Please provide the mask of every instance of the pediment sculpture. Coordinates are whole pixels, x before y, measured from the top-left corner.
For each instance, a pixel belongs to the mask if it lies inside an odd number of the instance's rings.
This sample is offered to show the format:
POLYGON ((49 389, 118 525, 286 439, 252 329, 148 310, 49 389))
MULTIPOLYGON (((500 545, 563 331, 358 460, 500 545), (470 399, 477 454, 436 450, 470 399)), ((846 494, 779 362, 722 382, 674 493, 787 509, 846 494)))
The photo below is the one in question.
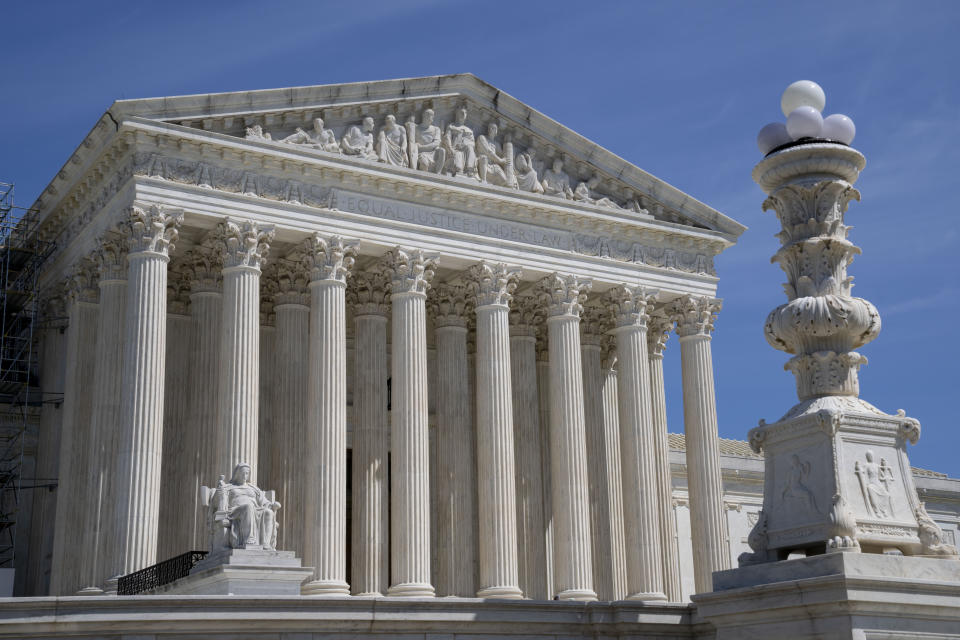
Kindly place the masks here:
POLYGON ((215 488, 202 486, 200 492, 201 504, 206 510, 211 552, 232 549, 254 549, 275 550, 278 526, 276 511, 282 506, 275 499, 275 491, 264 491, 249 482, 251 471, 250 464, 240 463, 235 466, 229 483, 222 474, 215 488))
POLYGON ((619 198, 596 190, 602 181, 598 173, 584 180, 574 180, 566 170, 564 159, 558 157, 538 159, 538 149, 533 146, 517 150, 510 134, 499 138, 500 126, 493 122, 487 123, 482 131, 476 131, 467 123, 468 111, 465 103, 454 108, 453 121, 444 126, 435 122, 435 111, 429 107, 421 111, 418 124, 415 114, 410 114, 405 124, 398 123, 396 114, 386 114, 379 129, 373 117, 364 115, 359 123, 347 125, 340 140, 332 129, 326 128, 322 118, 313 118, 313 131, 298 128, 287 136, 273 135, 258 125, 246 127, 245 139, 300 146, 332 154, 473 180, 485 184, 539 194, 584 204, 648 214, 636 197, 619 198))

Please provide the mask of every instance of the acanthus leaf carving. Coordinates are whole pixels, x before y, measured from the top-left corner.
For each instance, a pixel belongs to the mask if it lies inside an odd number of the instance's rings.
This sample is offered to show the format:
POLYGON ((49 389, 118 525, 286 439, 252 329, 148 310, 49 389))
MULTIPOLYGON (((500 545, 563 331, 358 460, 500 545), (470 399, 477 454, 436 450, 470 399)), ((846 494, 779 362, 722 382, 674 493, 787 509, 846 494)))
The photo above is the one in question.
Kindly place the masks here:
POLYGON ((436 256, 426 254, 420 249, 408 249, 401 247, 396 247, 385 254, 381 262, 382 267, 391 275, 393 294, 402 294, 409 293, 426 294, 434 275, 436 256))
POLYGON ((388 317, 390 313, 390 277, 382 270, 373 269, 365 271, 353 271, 349 276, 346 296, 347 302, 354 305, 354 316, 373 315, 388 317))
POLYGON ((216 242, 216 246, 223 260, 224 268, 245 267, 260 268, 269 251, 270 246, 275 234, 274 228, 269 225, 262 225, 249 220, 237 220, 228 218, 219 223, 213 237, 216 242))
POLYGON ((555 272, 543 278, 537 283, 536 290, 541 302, 546 309, 548 317, 567 316, 579 316, 583 309, 583 305, 592 286, 592 280, 572 275, 559 274, 555 272))
POLYGON ((355 262, 357 242, 346 242, 341 236, 324 237, 321 233, 314 233, 305 240, 301 246, 304 264, 309 273, 310 282, 321 281, 334 281, 346 283, 346 279, 355 262))
POLYGON ((522 273, 520 269, 510 268, 501 263, 493 264, 482 261, 468 268, 466 275, 467 287, 475 298, 475 303, 477 307, 492 305, 498 305, 505 306, 509 305, 522 273))
POLYGON ((475 298, 465 286, 446 283, 442 283, 434 287, 431 287, 428 296, 428 308, 434 319, 436 328, 449 327, 458 327, 467 328, 469 319, 474 315, 474 304, 475 298))
POLYGON ((178 228, 182 222, 184 215, 180 210, 157 205, 129 207, 127 220, 122 223, 120 228, 126 237, 129 253, 157 253, 166 256, 174 249, 174 244, 178 238, 178 228))

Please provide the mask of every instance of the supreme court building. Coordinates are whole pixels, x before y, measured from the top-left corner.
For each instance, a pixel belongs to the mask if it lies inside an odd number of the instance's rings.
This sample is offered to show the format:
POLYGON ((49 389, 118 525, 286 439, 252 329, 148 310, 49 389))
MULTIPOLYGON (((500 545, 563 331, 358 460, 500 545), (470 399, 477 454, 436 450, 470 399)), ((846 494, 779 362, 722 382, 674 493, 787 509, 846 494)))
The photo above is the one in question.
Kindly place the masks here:
MULTIPOLYGON (((399 596, 678 603, 711 588, 711 573, 733 566, 760 508, 763 465, 746 444, 718 439, 710 340, 719 311, 714 257, 734 244, 745 227, 470 74, 377 82, 119 101, 103 115, 39 198, 44 237, 57 244, 41 275, 45 299, 40 374, 43 388, 63 391, 63 403, 42 408, 36 455, 37 475, 60 478, 57 491, 34 499, 20 595, 115 594, 118 578, 208 544, 209 526, 198 496, 241 462, 250 464, 253 485, 277 492, 277 549, 293 551, 313 573, 302 585, 303 596, 399 596), (682 389, 664 389, 663 352, 668 346, 681 352, 682 389), (665 394, 682 394, 684 423, 667 425, 665 394)), ((956 481, 931 473, 916 478, 931 494, 930 510, 952 537, 960 510, 956 481)))

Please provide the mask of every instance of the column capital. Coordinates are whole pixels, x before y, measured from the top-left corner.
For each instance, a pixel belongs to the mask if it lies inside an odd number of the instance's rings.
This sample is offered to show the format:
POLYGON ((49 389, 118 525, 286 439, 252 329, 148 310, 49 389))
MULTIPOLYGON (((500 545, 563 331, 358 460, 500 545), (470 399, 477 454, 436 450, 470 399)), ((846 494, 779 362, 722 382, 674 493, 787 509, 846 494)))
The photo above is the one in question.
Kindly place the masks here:
POLYGON ((604 371, 608 371, 612 370, 616 373, 615 368, 618 362, 617 353, 617 346, 616 337, 612 334, 608 333, 603 337, 602 346, 602 358, 601 363, 604 371))
POLYGON ((604 307, 595 305, 585 306, 581 314, 580 328, 581 334, 581 345, 585 346, 602 347, 605 342, 606 332, 610 329, 609 316, 604 307))
POLYGON ((272 293, 274 305, 294 305, 309 306, 308 274, 301 261, 287 259, 276 262, 276 290, 272 293))
POLYGON ((382 270, 374 269, 370 270, 352 273, 348 281, 346 296, 347 303, 354 306, 354 317, 372 315, 388 318, 391 312, 390 301, 390 276, 382 270))
POLYGON ((434 275, 434 271, 436 264, 436 256, 425 254, 421 249, 406 249, 399 246, 388 251, 382 258, 382 265, 392 279, 392 294, 414 293, 426 294, 434 275))
POLYGON ((660 313, 658 308, 658 312, 651 314, 648 321, 647 341, 648 345, 648 357, 651 359, 662 359, 665 348, 671 332, 674 328, 674 320, 668 315, 660 313))
POLYGON ((539 326, 543 323, 543 309, 538 303, 536 296, 528 295, 516 297, 512 300, 509 318, 511 335, 516 336, 526 336, 536 338, 539 326))
POLYGON ((479 263, 471 266, 466 273, 467 287, 475 299, 475 303, 477 307, 493 305, 508 306, 513 294, 518 284, 522 271, 517 268, 511 268, 502 263, 489 263, 484 260, 479 263))
POLYGON ((672 320, 676 322, 676 333, 681 338, 696 336, 703 336, 709 338, 714 328, 714 323, 717 314, 722 306, 722 300, 705 296, 686 295, 675 300, 667 307, 672 320))
POLYGON ((97 264, 101 283, 108 281, 125 281, 127 277, 127 260, 128 246, 119 228, 116 228, 105 233, 97 242, 97 247, 94 252, 93 257, 97 264))
POLYGON ((586 295, 592 287, 592 283, 590 279, 578 277, 573 275, 563 275, 555 272, 542 279, 537 283, 536 288, 540 301, 545 307, 549 318, 561 316, 571 316, 578 317, 582 311, 582 304, 586 299, 586 295))
POLYGON ((633 328, 646 328, 649 317, 648 309, 655 299, 658 292, 639 285, 618 285, 606 293, 606 303, 613 320, 616 329, 633 328))
POLYGON ((182 222, 184 215, 181 210, 158 205, 143 206, 135 205, 129 208, 127 219, 119 226, 126 237, 129 253, 153 253, 168 256, 178 238, 178 228, 182 222))
POLYGON ((223 258, 217 247, 217 241, 213 232, 198 245, 186 251, 184 262, 192 293, 222 293, 222 280, 223 258))
POLYGON ((229 217, 219 223, 212 236, 215 240, 217 249, 222 258, 224 269, 239 267, 249 267, 259 269, 269 252, 270 244, 273 240, 275 233, 273 225, 262 225, 249 220, 236 220, 229 217))
POLYGON ((301 244, 299 250, 303 257, 303 263, 308 272, 310 283, 321 281, 336 281, 345 285, 347 277, 355 262, 356 250, 356 242, 349 242, 337 235, 326 237, 319 233, 314 233, 301 244))
POLYGON ((67 298, 70 303, 81 302, 97 304, 99 298, 98 279, 98 268, 95 260, 90 257, 82 257, 73 267, 66 281, 65 286, 67 298))
POLYGON ((275 298, 279 290, 278 275, 277 268, 275 263, 270 263, 265 266, 260 278, 259 313, 261 326, 274 326, 276 318, 274 310, 275 298))
MULTIPOLYGON (((190 278, 188 270, 185 264, 181 260, 171 266, 168 271, 167 288, 167 314, 184 315, 188 315, 190 302, 190 278)), ((176 339, 180 336, 171 336, 172 338, 176 339)))
POLYGON ((473 314, 473 301, 466 286, 442 283, 435 287, 432 287, 428 296, 428 309, 433 316, 436 328, 451 327, 468 328, 468 318, 473 314))

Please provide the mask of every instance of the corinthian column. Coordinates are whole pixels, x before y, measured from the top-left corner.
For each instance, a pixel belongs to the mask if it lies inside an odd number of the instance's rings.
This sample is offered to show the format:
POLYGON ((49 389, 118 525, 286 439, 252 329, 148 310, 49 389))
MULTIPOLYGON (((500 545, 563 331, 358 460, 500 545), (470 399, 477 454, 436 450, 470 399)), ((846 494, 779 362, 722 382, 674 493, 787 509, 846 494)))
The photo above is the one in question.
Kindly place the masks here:
POLYGON ((255 485, 258 466, 259 386, 259 355, 260 311, 259 304, 261 265, 268 252, 274 233, 272 227, 262 227, 253 222, 227 219, 218 225, 216 237, 223 260, 223 302, 222 335, 220 354, 218 458, 217 474, 230 473, 236 464, 244 462, 250 465, 251 483, 255 485))
POLYGON ((426 292, 433 275, 434 259, 426 256, 419 250, 406 250, 399 247, 387 253, 383 261, 392 278, 392 359, 391 464, 391 583, 388 596, 432 597, 435 590, 430 583, 430 528, 427 360, 425 317, 426 292))
POLYGON ((153 206, 147 209, 132 207, 127 227, 128 263, 126 314, 124 321, 123 376, 121 391, 121 430, 115 463, 117 480, 116 545, 111 551, 113 562, 109 576, 120 576, 156 563, 161 470, 166 337, 167 265, 184 213, 153 206))
POLYGON ((672 502, 672 477, 670 464, 663 364, 663 353, 669 335, 673 328, 673 321, 663 315, 652 315, 648 321, 647 338, 654 434, 653 447, 655 458, 657 481, 657 503, 659 507, 659 529, 660 552, 665 594, 670 602, 681 602, 683 598, 682 593, 675 520, 672 502))
POLYGON ((386 593, 389 578, 388 463, 389 446, 387 385, 388 369, 386 331, 390 310, 389 278, 381 271, 355 273, 347 291, 349 301, 353 306, 355 329, 355 373, 353 395, 354 413, 352 459, 352 590, 355 595, 377 596, 386 593))
POLYGON ((60 483, 57 493, 55 528, 51 566, 50 595, 73 595, 80 586, 80 563, 75 552, 76 535, 83 523, 83 506, 88 496, 82 471, 88 467, 87 450, 83 443, 89 442, 98 318, 97 266, 93 260, 85 257, 77 264, 67 282, 67 311, 68 321, 66 341, 63 419, 59 456, 58 477, 73 480, 60 483))
MULTIPOLYGON (((538 324, 543 320, 534 297, 514 298, 511 304, 510 321, 510 358, 513 402, 516 470, 518 558, 518 576, 520 589, 530 599, 547 600, 546 551, 544 533, 542 451, 540 424, 536 338, 538 324)), ((545 379, 539 382, 545 386, 545 379)))
POLYGON ((81 548, 82 573, 81 578, 82 594, 99 594, 107 577, 106 556, 111 552, 110 527, 100 525, 114 522, 115 491, 114 478, 110 472, 111 462, 116 456, 116 446, 120 433, 120 391, 122 379, 122 346, 127 284, 126 246, 123 236, 109 233, 101 242, 94 255, 99 271, 100 306, 98 318, 93 385, 91 428, 87 455, 86 482, 89 492, 80 533, 83 537, 81 548))
POLYGON ((467 278, 475 299, 477 319, 477 447, 479 498, 480 588, 477 597, 518 599, 524 597, 518 586, 515 469, 509 333, 509 303, 520 276, 519 270, 511 270, 502 264, 492 265, 482 261, 468 270, 467 278))
POLYGON ((614 321, 617 343, 619 416, 624 502, 625 541, 627 565, 628 599, 641 600, 664 600, 662 573, 659 557, 659 513, 657 503, 656 464, 653 450, 654 438, 646 337, 648 316, 647 307, 655 295, 639 286, 617 286, 606 295, 614 321))
POLYGON ((615 337, 607 334, 604 341, 604 354, 602 364, 603 427, 605 438, 607 473, 610 480, 608 485, 609 491, 610 529, 612 600, 623 600, 627 594, 627 578, 622 473, 617 382, 615 337))
POLYGON ((613 599, 611 529, 610 524, 610 488, 612 479, 609 473, 603 410, 603 396, 602 349, 608 322, 604 309, 597 307, 586 307, 581 316, 581 357, 583 370, 585 425, 586 430, 587 466, 589 493, 594 588, 600 600, 609 601, 613 599))
POLYGON ((336 235, 327 239, 316 233, 305 241, 303 248, 305 263, 309 270, 309 284, 311 301, 310 326, 307 446, 305 450, 307 490, 305 520, 307 526, 305 552, 307 563, 315 567, 314 579, 301 587, 304 595, 349 596, 349 586, 346 582, 346 337, 345 302, 346 277, 354 262, 355 248, 336 235))
POLYGON ((553 525, 555 597, 562 600, 596 600, 596 594, 593 588, 589 503, 583 387, 579 324, 582 302, 591 286, 591 281, 571 276, 553 274, 537 283, 540 297, 547 310, 550 372, 550 454, 553 525))
POLYGON ((437 370, 436 415, 436 468, 437 540, 432 541, 436 552, 436 591, 439 596, 473 597, 476 593, 477 543, 475 441, 471 408, 470 375, 467 344, 469 305, 466 287, 442 284, 431 290, 430 304, 436 330, 437 370))
POLYGON ((550 425, 550 365, 546 323, 542 321, 537 328, 536 346, 537 386, 539 421, 539 431, 541 446, 541 471, 543 514, 543 539, 545 559, 544 567, 547 595, 546 599, 552 599, 556 593, 556 584, 554 568, 554 536, 550 448, 551 444, 550 425))
MULTIPOLYGON (((191 381, 203 381, 203 384, 190 384, 190 427, 187 431, 189 442, 184 446, 193 464, 188 481, 191 486, 192 496, 199 496, 200 485, 213 486, 218 476, 231 470, 220 468, 218 441, 219 424, 218 420, 221 337, 223 308, 222 283, 222 258, 216 249, 216 244, 212 235, 197 247, 188 251, 185 257, 186 270, 190 281, 191 334, 190 343, 189 373, 191 381)), ((198 500, 192 511, 192 528, 191 549, 207 549, 209 542, 205 513, 198 500)))
POLYGON ((301 558, 304 551, 304 470, 306 462, 304 455, 307 443, 307 408, 309 361, 304 345, 309 344, 310 301, 306 271, 299 262, 288 260, 278 263, 277 291, 274 295, 276 360, 276 376, 273 388, 276 432, 273 436, 272 449, 273 486, 283 507, 277 513, 279 525, 278 548, 295 551, 301 558))
POLYGON ((681 348, 682 383, 690 510, 694 559, 695 589, 698 594, 712 591, 712 573, 730 567, 730 555, 724 509, 711 348, 711 334, 716 313, 720 308, 720 300, 703 297, 686 296, 675 302, 672 309, 681 348))

